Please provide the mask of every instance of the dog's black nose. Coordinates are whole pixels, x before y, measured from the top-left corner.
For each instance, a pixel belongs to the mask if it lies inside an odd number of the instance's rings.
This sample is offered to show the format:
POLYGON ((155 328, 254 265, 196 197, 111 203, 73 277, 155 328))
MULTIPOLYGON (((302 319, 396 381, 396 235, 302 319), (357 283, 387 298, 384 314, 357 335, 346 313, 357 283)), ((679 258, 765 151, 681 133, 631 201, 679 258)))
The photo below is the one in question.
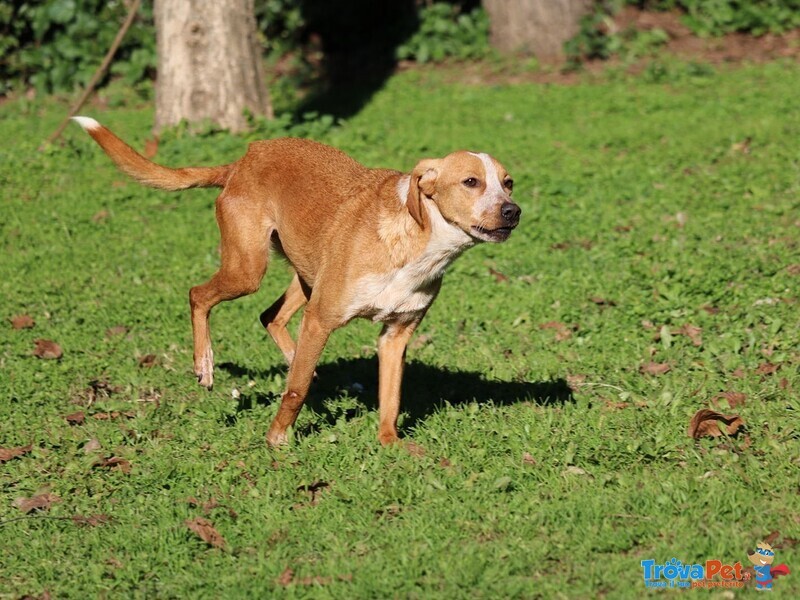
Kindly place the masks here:
POLYGON ((500 211, 503 218, 510 223, 516 225, 519 221, 521 210, 519 206, 514 203, 508 202, 502 205, 500 211))

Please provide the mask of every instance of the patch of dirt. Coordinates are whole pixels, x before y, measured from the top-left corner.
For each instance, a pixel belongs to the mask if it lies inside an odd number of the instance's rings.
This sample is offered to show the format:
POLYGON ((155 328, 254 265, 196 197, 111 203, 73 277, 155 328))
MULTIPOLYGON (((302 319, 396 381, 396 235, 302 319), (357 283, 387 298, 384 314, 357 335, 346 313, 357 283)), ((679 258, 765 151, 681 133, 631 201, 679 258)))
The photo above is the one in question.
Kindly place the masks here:
MULTIPOLYGON (((681 21, 681 13, 677 11, 661 12, 650 12, 627 6, 615 16, 609 27, 609 33, 616 33, 631 28, 645 31, 661 28, 670 37, 661 52, 685 60, 717 66, 729 65, 734 66, 744 63, 761 63, 783 58, 800 61, 800 28, 781 34, 767 34, 759 37, 740 33, 728 34, 724 36, 704 38, 696 35, 681 21)), ((624 65, 618 58, 606 60, 585 60, 580 71, 564 70, 564 63, 540 63, 541 67, 533 71, 519 67, 518 60, 509 60, 499 65, 486 62, 470 63, 449 63, 434 65, 418 65, 412 62, 400 62, 398 70, 420 69, 444 72, 448 81, 477 85, 495 85, 525 83, 573 85, 601 76, 610 67, 618 67, 624 65)), ((644 58, 627 67, 628 72, 634 74, 641 71, 652 58, 644 58)))
POLYGON ((734 33, 716 38, 705 38, 695 35, 681 20, 681 15, 679 11, 659 12, 642 11, 634 7, 626 7, 615 16, 614 23, 621 31, 630 27, 643 31, 658 29, 665 31, 670 36, 665 48, 667 52, 681 58, 712 64, 751 62, 759 63, 782 58, 800 58, 800 28, 783 34, 767 34, 758 37, 741 33, 734 33))

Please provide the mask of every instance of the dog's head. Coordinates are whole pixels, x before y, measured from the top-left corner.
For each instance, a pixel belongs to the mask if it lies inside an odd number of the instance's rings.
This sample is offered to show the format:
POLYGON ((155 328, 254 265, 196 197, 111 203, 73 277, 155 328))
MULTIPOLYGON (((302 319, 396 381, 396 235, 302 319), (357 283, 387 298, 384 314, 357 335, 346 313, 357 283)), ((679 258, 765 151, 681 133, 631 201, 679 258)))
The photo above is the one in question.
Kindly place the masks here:
POLYGON ((425 228, 425 214, 422 207, 423 197, 432 200, 445 220, 457 226, 478 241, 497 242, 505 241, 519 222, 521 209, 511 198, 513 181, 504 167, 496 160, 487 154, 459 151, 440 159, 427 159, 420 161, 412 172, 406 204, 410 214, 421 226, 425 228))

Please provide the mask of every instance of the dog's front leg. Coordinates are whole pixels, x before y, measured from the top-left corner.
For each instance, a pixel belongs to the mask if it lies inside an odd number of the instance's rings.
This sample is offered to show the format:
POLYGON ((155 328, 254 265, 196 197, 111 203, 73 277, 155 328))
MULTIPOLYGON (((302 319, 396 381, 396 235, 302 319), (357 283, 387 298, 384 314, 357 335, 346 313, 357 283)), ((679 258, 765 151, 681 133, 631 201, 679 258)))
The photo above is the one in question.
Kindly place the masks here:
POLYGON ((271 446, 275 446, 287 443, 287 429, 293 426, 307 395, 317 362, 330 335, 332 328, 324 324, 313 307, 308 305, 303 316, 294 357, 289 369, 287 380, 287 387, 282 397, 278 412, 272 423, 267 436, 267 441, 271 446))
POLYGON ((379 370, 379 407, 380 417, 378 438, 381 444, 385 446, 399 441, 397 430, 397 421, 399 413, 401 390, 401 385, 407 344, 420 320, 409 323, 401 323, 395 322, 385 324, 380 336, 378 346, 379 370))

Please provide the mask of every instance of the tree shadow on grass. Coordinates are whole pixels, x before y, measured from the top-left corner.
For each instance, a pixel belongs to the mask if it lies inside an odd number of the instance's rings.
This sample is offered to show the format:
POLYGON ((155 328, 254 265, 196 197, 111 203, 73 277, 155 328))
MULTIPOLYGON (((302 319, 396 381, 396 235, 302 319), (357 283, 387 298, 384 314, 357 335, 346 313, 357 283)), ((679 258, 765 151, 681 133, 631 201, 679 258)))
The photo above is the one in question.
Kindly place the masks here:
MULTIPOLYGON (((456 370, 429 365, 416 360, 406 364, 403 380, 401 411, 407 414, 402 429, 409 430, 445 405, 459 406, 473 402, 480 404, 509 405, 526 402, 542 406, 560 406, 574 402, 572 390, 564 379, 534 382, 506 381, 486 379, 481 372, 456 370)), ((318 378, 312 385, 305 405, 321 416, 322 423, 333 425, 341 414, 333 413, 326 405, 325 400, 346 394, 372 410, 377 408, 377 362, 375 358, 351 358, 318 365, 318 378)), ((252 371, 231 363, 223 363, 218 367, 236 377, 269 378, 286 370, 285 366, 276 366, 264 371, 252 371)), ((280 401, 279 394, 256 394, 240 396, 237 412, 249 410, 258 405, 268 405, 280 401)), ((358 414, 357 409, 345 412, 345 419, 349 420, 358 414)), ((318 428, 319 424, 310 426, 313 431, 318 428)))

